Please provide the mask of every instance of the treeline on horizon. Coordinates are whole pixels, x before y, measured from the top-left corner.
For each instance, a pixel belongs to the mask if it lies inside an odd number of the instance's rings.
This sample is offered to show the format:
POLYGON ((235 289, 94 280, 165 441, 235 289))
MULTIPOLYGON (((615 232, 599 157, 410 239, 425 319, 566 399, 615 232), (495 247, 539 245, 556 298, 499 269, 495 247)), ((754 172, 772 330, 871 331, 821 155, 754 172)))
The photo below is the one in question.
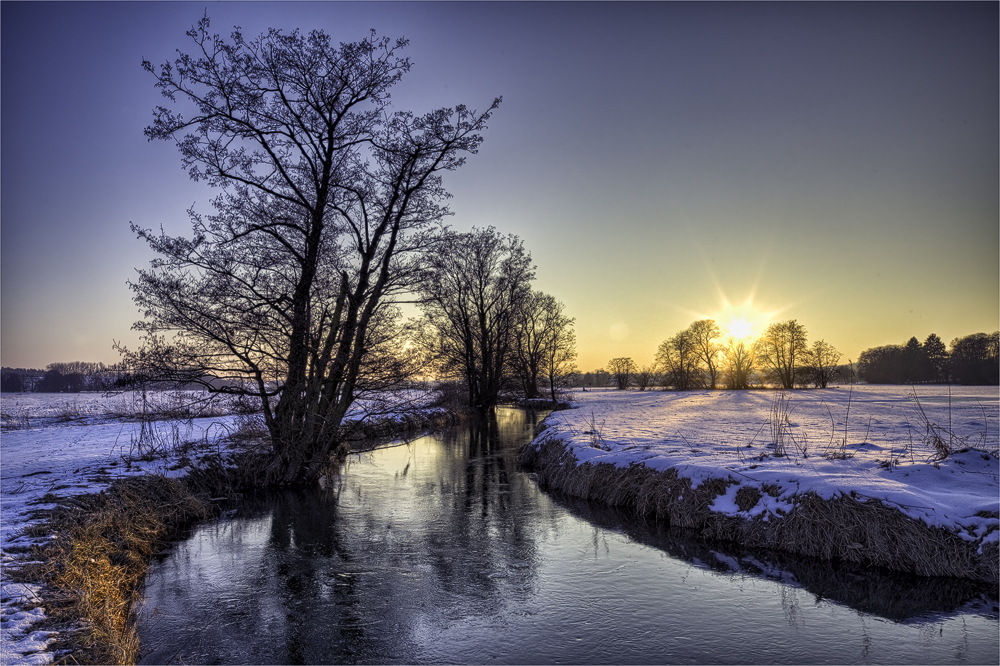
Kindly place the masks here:
POLYGON ((755 388, 772 385, 784 388, 824 387, 833 382, 887 384, 948 383, 966 385, 1000 385, 1000 332, 973 334, 953 339, 949 349, 937 335, 931 332, 922 344, 915 336, 903 344, 876 346, 863 351, 856 362, 840 363, 841 353, 821 339, 807 346, 805 328, 794 320, 773 324, 757 339, 749 342, 730 338, 720 342, 721 332, 713 320, 701 320, 661 344, 654 364, 640 367, 627 357, 612 358, 606 367, 578 374, 571 384, 578 387, 606 387, 647 389, 658 386, 677 390, 727 388, 755 388))
MULTIPOLYGON (((923 343, 913 336, 904 344, 876 346, 862 351, 857 362, 838 364, 840 354, 822 340, 803 356, 807 362, 795 368, 795 386, 822 385, 822 380, 879 384, 947 383, 967 385, 1000 385, 1000 331, 991 334, 977 333, 954 339, 948 349, 936 334, 930 333, 923 343), (821 354, 819 367, 808 362, 817 360, 817 353, 821 354), (823 358, 834 363, 823 367, 823 358)), ((50 363, 45 370, 3 367, 0 371, 0 393, 72 393, 115 390, 128 378, 118 367, 95 362, 50 363)), ((558 386, 595 387, 623 386, 644 389, 658 386, 678 388, 677 373, 655 366, 637 367, 630 358, 615 358, 606 367, 583 373, 564 372, 558 386)), ((522 362, 512 364, 511 380, 520 383, 526 397, 540 396, 537 377, 528 371, 522 336, 535 333, 531 327, 522 326, 517 356, 522 362)), ((694 355, 687 374, 686 388, 711 388, 711 374, 699 355, 694 355)), ((763 386, 768 383, 781 384, 780 379, 765 369, 752 369, 747 387, 763 386)), ((720 344, 713 360, 722 376, 731 375, 734 369, 726 365, 733 351, 720 344)), ((679 346, 676 337, 661 344, 661 351, 679 346)), ((572 320, 563 320, 563 328, 570 336, 572 320)), ((541 362, 542 371, 549 370, 551 365, 541 362)), ((560 303, 557 314, 562 315, 560 303)))
POLYGON ((3 367, 0 371, 0 392, 7 393, 77 393, 87 391, 105 391, 110 389, 120 380, 121 372, 113 366, 98 362, 75 361, 49 364, 44 370, 34 369, 3 367))

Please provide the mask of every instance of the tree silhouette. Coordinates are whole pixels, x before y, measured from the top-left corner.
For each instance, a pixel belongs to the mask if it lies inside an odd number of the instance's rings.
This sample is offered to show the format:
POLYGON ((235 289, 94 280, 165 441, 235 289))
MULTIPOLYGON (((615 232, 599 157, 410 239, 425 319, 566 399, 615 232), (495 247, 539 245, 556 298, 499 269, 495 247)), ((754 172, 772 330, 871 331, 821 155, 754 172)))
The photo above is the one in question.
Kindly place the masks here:
POLYGON ((720 337, 721 332, 715 321, 710 318, 693 322, 689 328, 697 355, 704 365, 709 383, 709 388, 715 390, 719 373, 718 360, 723 348, 715 340, 720 337))
POLYGON ((884 345, 867 349, 860 354, 858 362, 858 372, 861 378, 870 384, 889 383, 904 383, 903 349, 901 345, 884 345))
POLYGON ((525 397, 529 399, 539 397, 539 377, 546 378, 553 401, 557 384, 562 384, 566 375, 573 371, 572 363, 576 356, 575 344, 574 319, 565 315, 565 306, 553 297, 540 291, 531 291, 521 304, 516 314, 516 324, 514 329, 513 366, 522 386, 525 397))
POLYGON ((548 331, 544 348, 544 361, 543 366, 549 384, 550 398, 554 403, 557 399, 557 389, 564 387, 576 373, 575 361, 577 356, 575 331, 573 326, 576 319, 565 316, 563 303, 551 299, 547 301, 548 307, 546 330, 548 331))
POLYGON ((796 381, 796 370, 806 352, 806 329, 794 319, 790 321, 771 323, 759 340, 759 350, 758 354, 761 361, 770 371, 775 380, 785 389, 792 389, 796 381))
POLYGON ((692 389, 701 385, 701 373, 699 349, 693 331, 689 328, 676 334, 662 343, 657 350, 656 359, 657 364, 663 371, 665 376, 664 383, 682 391, 692 389))
POLYGON ((816 340, 804 355, 805 366, 802 373, 819 388, 827 388, 828 384, 836 378, 838 373, 838 368, 837 364, 842 354, 831 345, 823 340, 816 340))
POLYGON ((724 349, 724 359, 725 363, 723 372, 728 389, 743 390, 750 388, 750 379, 755 368, 757 347, 755 343, 747 340, 730 337, 724 349))
POLYGON ((191 178, 222 189, 213 202, 217 214, 204 218, 190 210, 192 237, 172 237, 133 225, 133 231, 159 255, 131 286, 144 317, 135 327, 145 335, 140 350, 121 350, 136 375, 199 383, 209 389, 259 398, 274 450, 263 480, 287 485, 316 478, 344 436, 343 419, 358 396, 390 386, 406 377, 405 363, 397 363, 395 299, 413 286, 419 254, 435 248, 435 234, 446 211, 441 173, 459 168, 481 143, 480 133, 499 99, 483 114, 458 106, 418 115, 389 109, 389 91, 411 67, 399 54, 407 42, 375 37, 335 46, 323 31, 283 33, 273 29, 248 42, 237 28, 229 41, 210 33, 207 16, 188 32, 194 50, 158 68, 143 62, 164 97, 192 113, 157 107, 146 137, 175 142, 191 178), (211 375, 226 380, 222 387, 205 379, 211 375))
POLYGON ((951 371, 955 381, 961 384, 972 384, 997 385, 1000 381, 1000 332, 995 332, 991 334, 978 333, 953 340, 951 346, 951 371))
POLYGON ((657 378, 657 374, 655 365, 647 365, 637 369, 634 375, 634 382, 636 387, 639 391, 643 391, 653 386, 657 378))
POLYGON ((494 407, 499 401, 512 355, 519 315, 525 302, 530 296, 530 282, 534 275, 530 256, 515 235, 504 236, 491 227, 462 234, 449 234, 446 249, 430 257, 420 289, 421 303, 426 325, 421 338, 442 373, 460 378, 467 390, 469 405, 481 411, 494 407))
POLYGON ((928 364, 928 380, 937 383, 942 383, 948 381, 948 360, 949 358, 946 346, 936 334, 930 333, 923 344, 923 349, 926 360, 928 364))
POLYGON ((636 372, 637 367, 634 361, 629 357, 616 357, 608 361, 607 370, 611 376, 615 385, 618 390, 627 390, 631 383, 632 374, 636 372))

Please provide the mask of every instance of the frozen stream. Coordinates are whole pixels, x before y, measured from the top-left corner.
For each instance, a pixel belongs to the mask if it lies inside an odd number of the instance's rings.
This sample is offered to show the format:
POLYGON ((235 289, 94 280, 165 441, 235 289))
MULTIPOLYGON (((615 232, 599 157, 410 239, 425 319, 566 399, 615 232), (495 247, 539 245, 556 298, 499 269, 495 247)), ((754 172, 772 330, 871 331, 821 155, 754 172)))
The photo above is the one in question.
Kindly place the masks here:
POLYGON ((530 438, 534 418, 513 409, 500 411, 495 424, 459 427, 443 435, 352 457, 326 491, 276 494, 247 501, 218 522, 202 526, 150 570, 140 629, 145 663, 987 663, 1000 660, 996 594, 961 582, 839 570, 836 566, 710 545, 607 509, 548 495, 515 466, 516 449, 530 438))

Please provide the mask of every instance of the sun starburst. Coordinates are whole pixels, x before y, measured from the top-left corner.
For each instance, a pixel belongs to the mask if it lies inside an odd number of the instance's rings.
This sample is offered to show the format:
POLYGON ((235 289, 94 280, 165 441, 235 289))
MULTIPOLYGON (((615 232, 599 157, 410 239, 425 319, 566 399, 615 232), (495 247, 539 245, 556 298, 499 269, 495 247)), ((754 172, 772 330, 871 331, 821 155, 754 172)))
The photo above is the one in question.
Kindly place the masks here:
POLYGON ((721 309, 713 317, 719 326, 724 337, 731 338, 737 341, 744 340, 751 340, 759 336, 768 325, 774 313, 764 312, 754 307, 752 296, 748 297, 742 304, 734 305, 723 295, 721 309))

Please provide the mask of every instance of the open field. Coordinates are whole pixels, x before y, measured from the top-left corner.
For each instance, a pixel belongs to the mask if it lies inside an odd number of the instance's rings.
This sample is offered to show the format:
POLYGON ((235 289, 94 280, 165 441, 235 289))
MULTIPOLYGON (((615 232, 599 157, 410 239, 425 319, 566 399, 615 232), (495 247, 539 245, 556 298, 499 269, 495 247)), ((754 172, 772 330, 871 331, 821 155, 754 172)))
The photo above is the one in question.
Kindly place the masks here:
POLYGON ((202 391, 151 391, 145 392, 130 391, 110 394, 98 393, 7 393, 0 395, 0 430, 4 431, 40 428, 62 425, 88 425, 138 419, 181 419, 222 416, 241 411, 241 404, 232 396, 216 395, 212 396, 202 391))

